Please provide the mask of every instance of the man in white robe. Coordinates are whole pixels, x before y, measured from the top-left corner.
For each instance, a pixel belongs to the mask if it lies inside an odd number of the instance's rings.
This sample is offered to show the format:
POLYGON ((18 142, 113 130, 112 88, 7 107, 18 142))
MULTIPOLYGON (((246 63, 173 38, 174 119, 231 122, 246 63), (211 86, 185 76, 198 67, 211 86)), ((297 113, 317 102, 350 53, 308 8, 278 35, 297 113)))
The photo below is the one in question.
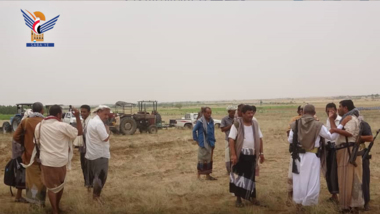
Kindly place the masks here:
MULTIPOLYGON (((332 134, 329 131, 323 124, 314 118, 315 113, 315 107, 309 104, 304 107, 302 117, 292 124, 292 128, 290 131, 288 139, 289 143, 293 143, 293 138, 296 127, 295 123, 298 123, 298 141, 299 145, 304 151, 304 153, 300 153, 299 156, 300 160, 296 160, 297 169, 293 169, 293 196, 293 200, 297 205, 308 206, 319 204, 318 203, 320 188, 320 168, 321 166, 319 157, 317 156, 320 145, 321 137, 322 137, 328 140, 332 140, 336 139, 337 135, 336 133, 332 134), (294 173, 296 170, 300 173, 294 173)), ((343 127, 337 127, 341 129, 343 127)))

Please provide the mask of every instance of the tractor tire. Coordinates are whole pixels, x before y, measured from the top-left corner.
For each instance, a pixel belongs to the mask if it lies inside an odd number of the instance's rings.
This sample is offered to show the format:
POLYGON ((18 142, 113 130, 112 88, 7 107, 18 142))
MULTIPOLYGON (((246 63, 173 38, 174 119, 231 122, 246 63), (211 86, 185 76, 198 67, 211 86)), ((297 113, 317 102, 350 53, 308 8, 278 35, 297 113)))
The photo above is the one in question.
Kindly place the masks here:
POLYGON ((220 128, 220 124, 218 122, 216 125, 215 123, 215 128, 218 129, 220 128))
POLYGON ((148 127, 148 131, 150 134, 154 134, 157 133, 158 130, 156 126, 154 125, 152 125, 148 127))
POLYGON ((188 123, 189 124, 185 124, 184 127, 186 129, 192 129, 193 128, 192 124, 188 123))
POLYGON ((9 133, 11 130, 11 126, 9 122, 4 122, 2 128, 4 134, 9 133))
POLYGON ((21 117, 17 116, 18 117, 14 117, 12 123, 12 130, 14 133, 17 129, 21 121, 21 117))
POLYGON ((136 131, 137 127, 137 123, 136 122, 133 118, 129 117, 124 117, 126 118, 121 119, 120 124, 120 132, 124 135, 133 135, 136 131))

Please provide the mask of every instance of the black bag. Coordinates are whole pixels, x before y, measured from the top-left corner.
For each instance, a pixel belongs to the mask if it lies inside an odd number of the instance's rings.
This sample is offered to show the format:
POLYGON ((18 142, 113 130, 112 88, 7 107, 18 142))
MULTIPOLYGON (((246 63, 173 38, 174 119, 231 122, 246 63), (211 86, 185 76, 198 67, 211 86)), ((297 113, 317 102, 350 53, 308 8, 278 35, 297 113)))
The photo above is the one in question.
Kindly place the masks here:
MULTIPOLYGON (((25 189, 25 168, 22 167, 20 163, 22 162, 21 157, 17 157, 19 158, 12 159, 8 162, 5 168, 4 173, 4 184, 9 186, 11 187, 15 187, 19 189, 25 189)), ((13 195, 12 190, 11 193, 13 195)))

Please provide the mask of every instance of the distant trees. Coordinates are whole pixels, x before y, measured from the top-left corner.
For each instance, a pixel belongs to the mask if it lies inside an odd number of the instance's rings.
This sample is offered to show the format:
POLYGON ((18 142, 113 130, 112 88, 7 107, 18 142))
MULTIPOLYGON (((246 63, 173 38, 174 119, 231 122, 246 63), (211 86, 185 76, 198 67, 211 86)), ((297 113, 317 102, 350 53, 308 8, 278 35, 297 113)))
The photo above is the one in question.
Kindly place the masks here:
POLYGON ((0 105, 0 114, 15 114, 17 111, 17 107, 15 106, 8 106, 0 105))
POLYGON ((181 109, 183 107, 181 103, 176 103, 175 106, 176 108, 181 109))

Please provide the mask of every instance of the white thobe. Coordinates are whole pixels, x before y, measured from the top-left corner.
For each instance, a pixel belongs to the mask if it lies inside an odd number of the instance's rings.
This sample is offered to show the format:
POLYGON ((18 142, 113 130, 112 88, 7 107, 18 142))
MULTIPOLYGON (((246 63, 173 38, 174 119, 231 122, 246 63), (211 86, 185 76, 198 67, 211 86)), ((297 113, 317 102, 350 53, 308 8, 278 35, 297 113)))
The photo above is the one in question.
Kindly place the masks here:
MULTIPOLYGON (((315 153, 307 152, 303 154, 299 154, 300 158, 300 161, 297 160, 296 162, 299 174, 293 173, 293 199, 296 204, 301 204, 304 206, 309 206, 318 204, 319 195, 320 189, 320 160, 315 153)), ((336 139, 338 135, 337 133, 331 134, 328 129, 323 125, 318 136, 315 141, 315 147, 320 147, 320 137, 330 140, 336 139)), ((288 140, 290 144, 293 142, 293 132, 291 129, 288 140)), ((337 127, 341 129, 341 126, 337 127)))

